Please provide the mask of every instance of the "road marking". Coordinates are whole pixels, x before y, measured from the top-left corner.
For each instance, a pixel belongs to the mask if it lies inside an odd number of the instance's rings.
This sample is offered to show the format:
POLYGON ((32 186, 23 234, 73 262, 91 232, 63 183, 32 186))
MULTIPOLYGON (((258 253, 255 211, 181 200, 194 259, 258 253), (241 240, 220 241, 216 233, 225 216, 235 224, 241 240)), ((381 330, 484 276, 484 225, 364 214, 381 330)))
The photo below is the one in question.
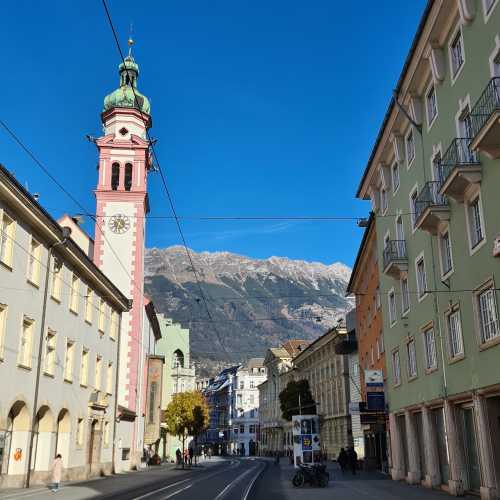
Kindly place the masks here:
MULTIPOLYGON (((35 495, 37 495, 42 492, 47 492, 51 490, 48 488, 38 488, 40 489, 32 490, 28 490, 24 492, 19 492, 13 493, 5 496, 1 496, 2 500, 21 498, 26 498, 35 495)), ((62 489, 64 488, 60 488, 60 490, 62 489)))
POLYGON ((189 484, 189 485, 174 492, 173 492, 162 499, 162 500, 166 500, 188 489, 192 487, 193 485, 194 484, 189 484))
POLYGON ((178 485, 186 482, 190 480, 191 479, 186 479, 184 480, 175 482, 166 486, 150 492, 138 497, 136 497, 132 500, 140 500, 148 497, 156 493, 160 492, 178 485))
POLYGON ((238 482, 245 476, 255 470, 254 466, 253 468, 250 469, 246 471, 231 482, 217 495, 214 500, 219 500, 238 482))
POLYGON ((249 494, 254 484, 266 467, 265 464, 260 464, 263 466, 258 468, 260 469, 257 473, 253 478, 246 489, 243 497, 242 500, 247 500, 249 494))

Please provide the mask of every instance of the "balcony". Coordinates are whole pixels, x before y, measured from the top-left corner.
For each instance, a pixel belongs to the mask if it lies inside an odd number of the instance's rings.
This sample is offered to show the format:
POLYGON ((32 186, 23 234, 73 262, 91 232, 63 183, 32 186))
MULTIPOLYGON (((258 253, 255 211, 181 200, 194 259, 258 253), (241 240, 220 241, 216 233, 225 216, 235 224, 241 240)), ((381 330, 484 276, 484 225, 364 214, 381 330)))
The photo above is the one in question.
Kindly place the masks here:
POLYGON ((474 136, 470 148, 485 153, 488 157, 495 159, 500 157, 500 77, 494 77, 490 81, 470 112, 473 134, 474 136))
POLYGON ((434 235, 437 234, 438 228, 441 222, 449 220, 450 216, 450 211, 447 200, 439 191, 441 183, 437 181, 426 182, 423 189, 418 196, 415 202, 415 227, 428 232, 434 235))
POLYGON ((481 167, 478 154, 470 148, 471 139, 465 138, 455 138, 443 156, 441 163, 441 179, 440 194, 450 197, 460 202, 463 202, 465 191, 473 184, 481 182, 481 167))
POLYGON ((408 261, 405 240, 391 240, 387 242, 383 252, 384 273, 397 279, 401 278, 401 274, 408 270, 408 261))

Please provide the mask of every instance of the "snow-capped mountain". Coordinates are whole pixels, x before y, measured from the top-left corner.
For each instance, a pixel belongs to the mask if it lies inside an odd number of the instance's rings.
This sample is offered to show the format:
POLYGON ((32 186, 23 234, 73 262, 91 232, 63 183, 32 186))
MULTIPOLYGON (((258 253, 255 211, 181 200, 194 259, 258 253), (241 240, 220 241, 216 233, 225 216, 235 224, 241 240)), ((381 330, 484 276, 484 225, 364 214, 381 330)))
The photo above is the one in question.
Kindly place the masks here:
POLYGON ((147 250, 145 258, 145 279, 146 291, 152 298, 158 311, 162 312, 191 330, 191 348, 194 356, 205 370, 221 365, 228 357, 221 345, 220 338, 233 361, 240 361, 264 354, 266 348, 291 338, 314 339, 336 323, 353 305, 352 300, 344 297, 345 289, 351 273, 351 268, 339 262, 329 265, 274 256, 267 259, 255 259, 226 252, 190 252, 196 272, 210 311, 210 321, 190 262, 184 247, 175 246, 164 249, 155 248, 147 250))

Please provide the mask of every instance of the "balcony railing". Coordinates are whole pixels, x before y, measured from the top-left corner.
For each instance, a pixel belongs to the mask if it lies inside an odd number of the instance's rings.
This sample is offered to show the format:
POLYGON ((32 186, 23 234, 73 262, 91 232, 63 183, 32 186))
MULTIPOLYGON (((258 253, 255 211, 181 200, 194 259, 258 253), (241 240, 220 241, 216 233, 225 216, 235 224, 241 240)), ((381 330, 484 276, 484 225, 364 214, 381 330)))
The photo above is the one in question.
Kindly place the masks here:
POLYGON ((385 247, 383 252, 383 256, 384 268, 386 268, 391 264, 395 262, 402 261, 407 261, 406 243, 405 240, 390 240, 385 247))
POLYGON ((441 162, 441 171, 442 177, 441 181, 444 183, 451 172, 455 167, 462 166, 476 165, 480 164, 478 154, 470 148, 471 138, 455 138, 443 156, 441 162))
POLYGON ((438 207, 444 207, 448 205, 447 199, 439 193, 441 182, 437 181, 430 181, 425 184, 424 187, 418 196, 415 202, 415 219, 417 226, 419 220, 427 208, 435 206, 438 207))
POLYGON ((475 104, 470 113, 473 133, 476 136, 488 120, 495 110, 500 109, 500 77, 494 77, 489 82, 487 86, 475 104))

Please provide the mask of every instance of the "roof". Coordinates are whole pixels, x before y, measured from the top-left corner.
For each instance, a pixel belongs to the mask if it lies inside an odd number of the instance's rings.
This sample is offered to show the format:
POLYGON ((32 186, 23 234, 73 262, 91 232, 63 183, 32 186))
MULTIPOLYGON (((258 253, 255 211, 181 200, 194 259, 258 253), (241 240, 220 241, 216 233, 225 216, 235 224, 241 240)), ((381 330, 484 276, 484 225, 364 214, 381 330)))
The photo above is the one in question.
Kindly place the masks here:
MULTIPOLYGON (((424 28, 430 12, 435 0, 428 0, 411 45, 410 50, 407 56, 397 83, 395 90, 396 95, 399 94, 405 75, 413 56, 419 40, 424 28)), ((377 135, 376 141, 371 153, 364 171, 355 196, 359 198, 364 181, 370 169, 370 167, 382 138, 385 129, 395 104, 394 97, 391 97, 390 101, 381 126, 377 135)))
POLYGON ((336 327, 332 327, 319 337, 311 343, 308 343, 306 347, 301 351, 299 351, 296 355, 294 360, 300 356, 301 355, 313 349, 316 345, 318 343, 324 339, 329 335, 337 334, 340 333, 346 333, 345 330, 342 332, 340 331, 342 330, 336 327))
MULTIPOLYGON (((5 199, 10 204, 18 203, 18 212, 20 207, 24 210, 27 216, 31 215, 47 227, 38 227, 38 232, 45 230, 45 240, 53 243, 60 242, 64 239, 63 228, 23 186, 19 182, 9 170, 4 165, 0 164, 0 189, 3 183, 7 188, 7 194, 11 193, 12 200, 5 199)), ((115 302, 123 312, 131 308, 131 300, 124 295, 98 267, 93 262, 76 242, 69 238, 64 246, 59 246, 57 250, 59 253, 64 255, 67 261, 78 262, 81 266, 86 268, 89 274, 93 274, 94 284, 106 290, 107 297, 115 302)))
POLYGON ((156 340, 158 340, 162 337, 161 334, 161 330, 157 315, 155 309, 154 304, 148 297, 144 296, 145 302, 145 310, 154 335, 156 340))
POLYGON ((292 339, 294 340, 288 340, 281 346, 293 357, 297 356, 297 355, 309 346, 310 342, 311 341, 292 339))
POLYGON ((365 251, 366 243, 367 245, 369 235, 371 230, 375 230, 375 223, 374 225, 375 218, 374 213, 370 211, 370 215, 368 220, 368 224, 365 229, 358 251, 355 262, 353 267, 348 285, 346 289, 346 296, 350 295, 354 292, 353 288, 356 277, 358 272, 360 271, 361 259, 365 251))
POLYGON ((266 358, 251 358, 247 363, 245 366, 245 368, 249 369, 256 368, 260 368, 264 366, 264 359, 266 358))

